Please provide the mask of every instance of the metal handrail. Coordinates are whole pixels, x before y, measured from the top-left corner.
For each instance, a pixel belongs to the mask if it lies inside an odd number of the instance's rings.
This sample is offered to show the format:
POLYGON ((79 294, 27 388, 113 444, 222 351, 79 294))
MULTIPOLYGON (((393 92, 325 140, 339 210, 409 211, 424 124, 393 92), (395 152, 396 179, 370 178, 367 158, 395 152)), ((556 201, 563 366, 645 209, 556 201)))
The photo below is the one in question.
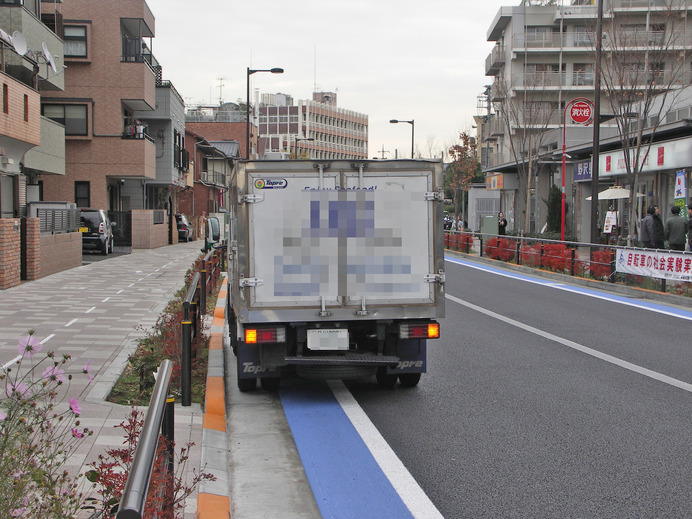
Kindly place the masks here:
POLYGON ((157 377, 139 440, 117 513, 117 519, 142 519, 157 449, 160 431, 164 422, 164 412, 167 406, 167 398, 173 365, 171 360, 164 360, 159 367, 157 377))

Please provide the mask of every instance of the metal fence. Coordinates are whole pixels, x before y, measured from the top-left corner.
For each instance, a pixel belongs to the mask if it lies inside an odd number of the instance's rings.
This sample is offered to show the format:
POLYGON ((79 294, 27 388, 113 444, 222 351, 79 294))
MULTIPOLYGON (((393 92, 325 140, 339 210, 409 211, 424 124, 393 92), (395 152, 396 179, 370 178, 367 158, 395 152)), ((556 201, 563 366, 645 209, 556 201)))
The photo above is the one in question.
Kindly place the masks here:
POLYGON ((75 232, 79 231, 80 217, 80 213, 79 209, 37 209, 37 215, 40 221, 40 234, 57 234, 75 232))
MULTIPOLYGON (((486 234, 469 232, 445 231, 444 239, 445 249, 489 258, 527 267, 546 270, 577 277, 586 278, 667 292, 672 286, 678 295, 692 296, 692 283, 685 281, 675 281, 671 283, 664 279, 619 272, 616 267, 616 252, 631 248, 609 245, 568 242, 520 236, 486 234)), ((677 254, 690 259, 692 253, 666 251, 667 255, 677 254)), ((649 249, 633 249, 643 252, 649 249)))

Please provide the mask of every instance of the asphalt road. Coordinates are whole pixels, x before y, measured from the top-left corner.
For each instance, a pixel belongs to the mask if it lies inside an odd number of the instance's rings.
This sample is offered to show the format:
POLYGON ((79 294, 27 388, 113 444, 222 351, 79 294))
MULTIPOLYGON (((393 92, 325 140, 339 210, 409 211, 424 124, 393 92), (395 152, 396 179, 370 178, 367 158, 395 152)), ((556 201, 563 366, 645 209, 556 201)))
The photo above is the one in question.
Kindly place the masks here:
POLYGON ((692 365, 691 320, 640 307, 638 300, 615 302, 447 262, 447 316, 442 322, 442 338, 428 343, 428 371, 417 388, 384 390, 369 383, 348 383, 349 388, 371 420, 445 518, 692 518, 692 365))

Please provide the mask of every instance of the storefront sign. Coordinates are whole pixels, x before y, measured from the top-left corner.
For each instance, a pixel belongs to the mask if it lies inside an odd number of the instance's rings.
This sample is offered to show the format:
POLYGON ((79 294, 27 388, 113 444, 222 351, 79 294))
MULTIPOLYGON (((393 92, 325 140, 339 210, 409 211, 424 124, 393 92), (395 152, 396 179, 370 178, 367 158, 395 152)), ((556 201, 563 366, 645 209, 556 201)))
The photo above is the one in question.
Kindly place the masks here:
POLYGON ((592 179, 591 170, 591 160, 584 161, 578 162, 574 164, 574 181, 577 182, 589 181, 592 179))
POLYGON ((486 177, 486 189, 493 190, 499 190, 503 189, 504 185, 504 174, 487 174, 486 177))
POLYGON ((675 204, 683 209, 685 208, 686 198, 687 198, 686 191, 686 170, 676 171, 676 177, 674 191, 674 196, 675 204))
MULTIPOLYGON (((648 172, 689 167, 689 158, 692 153, 692 139, 686 138, 652 145, 646 155, 647 147, 642 147, 640 156, 641 172, 648 172)), ((622 151, 613 152, 600 154, 599 165, 600 176, 606 177, 623 175, 627 174, 625 155, 622 151)), ((633 164, 634 158, 629 162, 633 164)), ((629 153, 633 156, 633 151, 629 153)))
POLYGON ((669 279, 679 281, 692 281, 692 255, 680 253, 625 249, 617 249, 616 254, 616 271, 624 273, 656 278, 669 279))

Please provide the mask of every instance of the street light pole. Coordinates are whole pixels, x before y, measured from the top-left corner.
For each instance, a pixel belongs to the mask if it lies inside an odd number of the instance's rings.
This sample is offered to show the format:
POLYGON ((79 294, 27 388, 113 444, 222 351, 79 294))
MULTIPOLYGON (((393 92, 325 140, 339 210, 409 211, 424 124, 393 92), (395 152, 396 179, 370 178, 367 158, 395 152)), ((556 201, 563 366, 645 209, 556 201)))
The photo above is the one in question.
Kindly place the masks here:
POLYGON ((295 141, 295 158, 297 159, 299 158, 298 151, 298 142, 301 141, 314 141, 314 138, 312 137, 308 137, 310 138, 296 138, 295 141))
POLYGON ((250 159, 250 76, 255 73, 260 72, 269 72, 275 74, 280 74, 284 72, 284 69, 280 68, 264 69, 251 69, 247 67, 246 96, 246 136, 245 159, 250 159))
POLYGON ((406 123, 411 124, 412 128, 411 139, 411 157, 413 160, 414 156, 414 131, 415 127, 414 124, 414 120, 401 120, 393 119, 389 122, 393 124, 402 123, 406 123))

